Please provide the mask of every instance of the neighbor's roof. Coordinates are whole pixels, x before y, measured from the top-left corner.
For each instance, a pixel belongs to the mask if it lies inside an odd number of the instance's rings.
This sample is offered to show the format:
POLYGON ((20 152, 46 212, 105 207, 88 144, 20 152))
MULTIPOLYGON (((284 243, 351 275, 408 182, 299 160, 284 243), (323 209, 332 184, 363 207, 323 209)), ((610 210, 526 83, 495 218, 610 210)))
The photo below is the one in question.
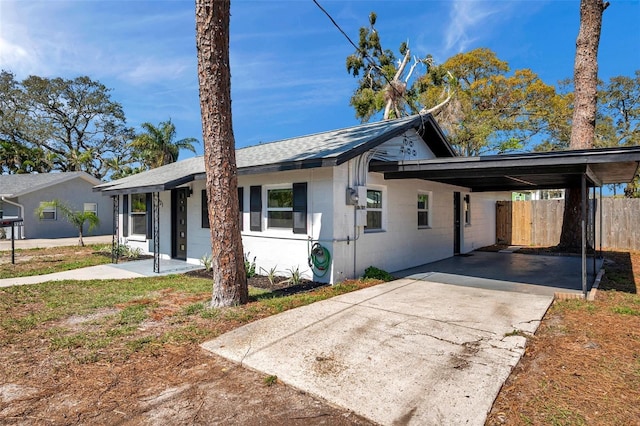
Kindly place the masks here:
POLYGON ((78 178, 84 179, 93 185, 101 184, 100 180, 84 172, 53 172, 49 173, 25 174, 0 175, 0 197, 14 198, 55 185, 60 184, 78 178))
MULTIPOLYGON (((392 120, 364 124, 352 127, 262 144, 236 150, 236 163, 239 175, 339 165, 411 129, 415 129, 436 156, 443 157, 451 157, 456 156, 441 130, 431 115, 427 114, 392 120)), ((162 191, 173 188, 196 179, 204 178, 204 160, 201 156, 184 160, 111 182, 99 185, 94 189, 113 194, 122 193, 162 191)))

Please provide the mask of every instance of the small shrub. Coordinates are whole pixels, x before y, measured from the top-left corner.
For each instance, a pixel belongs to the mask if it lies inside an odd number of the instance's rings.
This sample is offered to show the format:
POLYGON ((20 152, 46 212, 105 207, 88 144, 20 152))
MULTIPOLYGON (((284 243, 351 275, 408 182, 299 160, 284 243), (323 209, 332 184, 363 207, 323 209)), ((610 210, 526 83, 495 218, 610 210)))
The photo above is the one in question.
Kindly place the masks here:
POLYGON ((286 270, 289 272, 289 278, 288 278, 282 282, 287 283, 292 285, 296 285, 301 283, 303 278, 302 277, 302 273, 299 269, 299 267, 294 268, 290 268, 286 270))
POLYGON ((273 286, 278 275, 277 266, 277 265, 267 270, 261 267, 260 269, 264 274, 267 278, 271 285, 273 286))
MULTIPOLYGON (((140 248, 133 249, 128 246, 124 244, 117 244, 116 249, 116 253, 118 258, 125 258, 131 260, 138 259, 141 255, 142 252, 140 248)), ((112 245, 109 244, 105 245, 99 245, 96 250, 98 252, 102 254, 111 255, 112 253, 112 245)))
POLYGON ((386 282, 394 280, 394 277, 386 271, 380 269, 373 266, 369 266, 371 267, 366 268, 363 277, 365 279, 374 279, 381 280, 386 282))
POLYGON ((212 255, 210 254, 205 254, 200 258, 200 262, 204 267, 207 272, 210 272, 212 269, 212 255))
POLYGON ((246 253, 244 256, 244 261, 246 273, 246 277, 249 278, 253 278, 256 274, 256 264, 255 262, 256 258, 255 255, 252 261, 249 260, 250 253, 246 253))

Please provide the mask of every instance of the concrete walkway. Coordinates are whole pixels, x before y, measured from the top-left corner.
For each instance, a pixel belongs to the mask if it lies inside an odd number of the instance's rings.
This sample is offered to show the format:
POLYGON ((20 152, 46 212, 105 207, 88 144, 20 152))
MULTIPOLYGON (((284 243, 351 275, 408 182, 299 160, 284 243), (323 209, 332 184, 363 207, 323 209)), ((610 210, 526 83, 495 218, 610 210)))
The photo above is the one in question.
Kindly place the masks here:
MULTIPOLYGON (((63 246, 71 246, 78 245, 78 237, 73 237, 71 238, 34 239, 15 239, 14 244, 16 249, 22 249, 43 248, 63 246)), ((93 244, 112 244, 112 235, 100 235, 98 236, 87 236, 83 237, 84 242, 86 245, 93 244)), ((11 250, 11 239, 10 238, 0 240, 0 251, 11 250)))
POLYGON ((52 281, 71 280, 119 279, 159 276, 186 272, 192 270, 201 269, 203 266, 190 264, 182 261, 160 259, 160 273, 153 272, 153 259, 144 259, 146 260, 131 261, 115 264, 106 264, 43 275, 24 277, 0 279, 0 287, 4 287, 33 284, 52 281))
POLYGON ((209 351, 269 375, 275 375, 283 382, 355 412, 383 425, 401 424, 424 425, 482 425, 500 388, 524 352, 525 338, 517 333, 534 333, 552 301, 552 296, 503 291, 431 282, 426 279, 405 278, 281 313, 244 326, 201 345, 209 351))

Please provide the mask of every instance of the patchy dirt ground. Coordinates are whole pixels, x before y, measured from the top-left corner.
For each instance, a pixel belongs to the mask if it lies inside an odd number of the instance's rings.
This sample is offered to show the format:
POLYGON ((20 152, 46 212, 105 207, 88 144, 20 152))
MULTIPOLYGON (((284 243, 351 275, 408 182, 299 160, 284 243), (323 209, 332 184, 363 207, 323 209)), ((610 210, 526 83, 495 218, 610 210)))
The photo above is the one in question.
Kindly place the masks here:
MULTIPOLYGON (((157 299, 141 299, 114 307, 95 310, 85 315, 75 315, 45 323, 18 335, 0 332, 0 424, 21 425, 75 425, 118 424, 122 425, 157 424, 167 425, 202 424, 267 425, 278 424, 295 425, 318 424, 341 425, 368 425, 372 423, 346 410, 332 406, 323 401, 278 382, 276 377, 268 377, 210 354, 199 347, 200 343, 246 322, 242 315, 251 315, 254 320, 269 314, 256 304, 228 312, 227 318, 217 321, 197 315, 184 316, 185 307, 210 299, 210 293, 188 294, 164 289, 157 299), (124 330, 117 314, 140 305, 150 307, 150 314, 137 328, 132 335, 101 348, 101 337, 124 330)), ((17 310, 38 310, 42 303, 24 296, 24 305, 11 308, 2 315, 15 315, 17 310)), ((268 280, 256 276, 250 284, 268 286, 268 280)), ((295 288, 283 289, 293 294, 295 288)))
POLYGON ((11 354, 22 360, 15 367, 20 368, 22 378, 14 377, 14 383, 0 385, 0 417, 2 424, 46 425, 61 424, 162 424, 167 425, 190 424, 232 424, 255 425, 282 424, 302 425, 307 424, 366 425, 371 424, 347 411, 330 406, 315 398, 279 383, 268 386, 264 376, 208 354, 196 345, 167 346, 154 355, 137 355, 122 363, 97 363, 85 365, 48 358, 42 351, 11 354))
POLYGON ((525 354, 503 387, 494 404, 487 421, 488 425, 638 425, 640 420, 640 314, 640 253, 621 253, 607 252, 605 256, 606 273, 595 302, 572 300, 555 302, 545 317, 535 336, 529 339, 525 354))
MULTIPOLYGON (((46 323, 8 340, 0 334, 0 424, 27 425, 161 424, 166 425, 200 424, 275 425, 371 425, 368 420, 277 382, 269 386, 274 379, 211 355, 200 348, 199 343, 213 337, 208 320, 200 316, 180 316, 175 314, 200 300, 206 300, 208 295, 165 292, 155 301, 140 300, 136 303, 153 303, 152 314, 136 328, 133 340, 99 349, 99 339, 90 339, 89 348, 63 338, 91 333, 101 326, 118 311, 131 306, 97 309, 86 315, 74 315, 46 323), (175 334, 175 339, 155 344, 154 337, 175 334), (64 345, 64 349, 54 348, 52 342, 64 345), (142 351, 134 345, 146 343, 142 351)), ((502 389, 487 420, 489 425, 552 424, 637 424, 640 412, 640 301, 637 291, 640 287, 640 253, 607 253, 607 270, 598 299, 594 302, 572 300, 555 303, 546 316, 536 336, 530 337, 525 356, 502 389)), ((42 308, 36 300, 26 301, 14 309, 35 310, 42 308)), ((227 321, 227 330, 237 326, 240 322, 227 321)), ((251 312, 259 318, 262 312, 251 312)))

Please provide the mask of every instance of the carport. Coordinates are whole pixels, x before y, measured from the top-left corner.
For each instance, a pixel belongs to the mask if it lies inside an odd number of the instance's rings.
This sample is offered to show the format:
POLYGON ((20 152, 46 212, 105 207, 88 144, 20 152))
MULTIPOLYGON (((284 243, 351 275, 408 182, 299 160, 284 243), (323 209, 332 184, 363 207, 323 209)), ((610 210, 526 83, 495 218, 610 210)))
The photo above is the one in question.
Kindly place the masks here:
MULTIPOLYGON (((596 199, 596 188, 600 188, 600 198, 602 198, 602 185, 631 182, 640 168, 640 147, 624 147, 537 153, 511 154, 471 157, 440 158, 431 160, 419 160, 388 162, 377 161, 370 164, 370 171, 383 173, 386 179, 423 179, 457 186, 470 188, 472 192, 514 191, 567 188, 581 188, 582 259, 581 266, 582 288, 585 298, 587 294, 587 199, 592 189, 592 199, 596 199)), ((591 220, 593 227, 592 231, 595 237, 595 220, 591 220)), ((600 232, 600 251, 602 248, 602 232, 600 232)), ((593 264, 594 273, 596 266, 596 259, 594 255, 593 264)), ((593 249, 597 245, 594 236, 593 249)), ((603 211, 599 205, 596 210, 603 211)))

